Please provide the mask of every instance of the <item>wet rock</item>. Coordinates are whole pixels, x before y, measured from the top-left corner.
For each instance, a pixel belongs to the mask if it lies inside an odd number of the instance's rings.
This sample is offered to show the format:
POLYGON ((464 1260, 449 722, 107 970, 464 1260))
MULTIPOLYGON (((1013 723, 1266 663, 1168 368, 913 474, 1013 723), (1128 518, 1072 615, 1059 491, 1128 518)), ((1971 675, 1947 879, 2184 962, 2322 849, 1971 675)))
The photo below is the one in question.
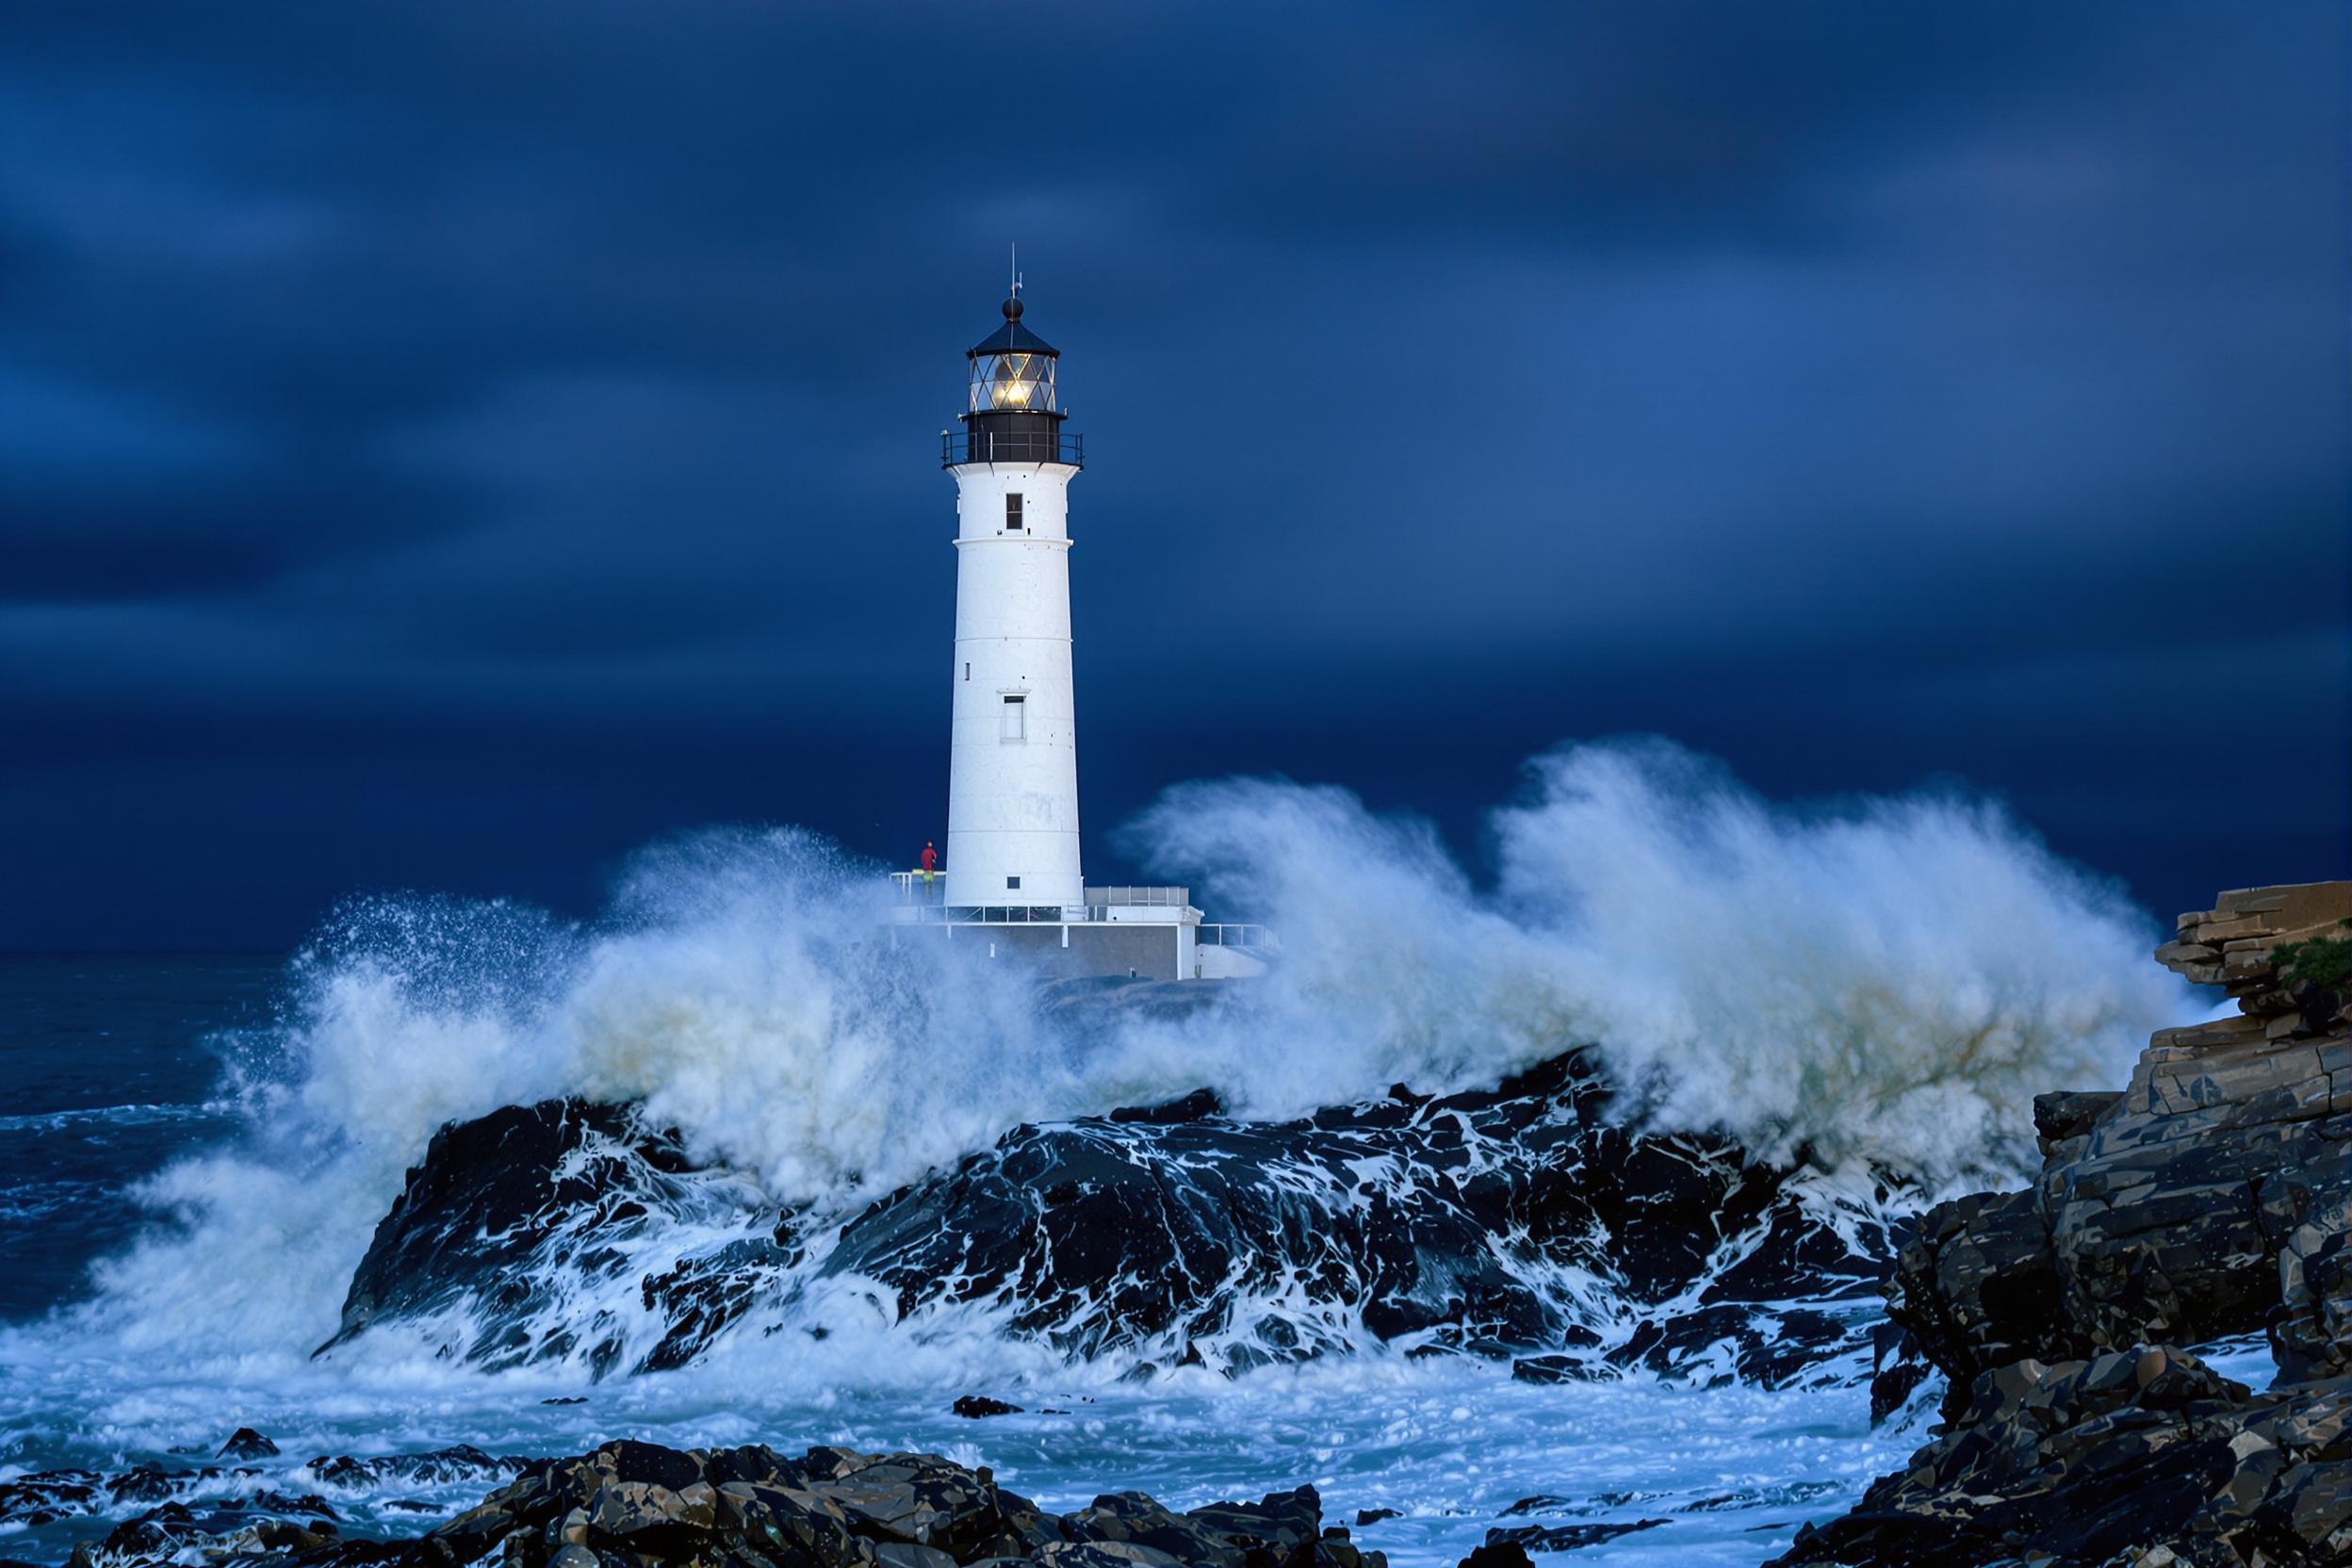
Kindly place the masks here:
POLYGON ((957 1397, 952 1405, 953 1414, 971 1419, 979 1419, 1002 1415, 1022 1413, 1022 1407, 989 1396, 968 1395, 957 1397))
POLYGON ((872 1455, 821 1446, 793 1461, 764 1447, 685 1451, 622 1441, 575 1458, 531 1462, 481 1503, 416 1541, 344 1541, 320 1518, 242 1517, 232 1509, 201 1515, 175 1502, 118 1527, 103 1542, 76 1552, 76 1568, 158 1568, 167 1561, 234 1561, 283 1568, 454 1568, 486 1561, 550 1568, 660 1568, 670 1563, 788 1568, 970 1568, 982 1562, 1067 1568, 1387 1568, 1381 1553, 1359 1551, 1343 1529, 1322 1527, 1319 1499, 1312 1487, 1175 1513, 1143 1494, 1110 1494, 1069 1516, 1051 1515, 976 1471, 922 1453, 872 1455))
POLYGON ((277 1456, 280 1451, 276 1444, 252 1428, 239 1428, 222 1444, 215 1458, 249 1461, 277 1456))
POLYGON ((1486 1536, 1486 1547, 1516 1546, 1524 1550, 1553 1552, 1574 1550, 1596 1544, 1669 1523, 1663 1519, 1647 1519, 1629 1522, 1608 1522, 1552 1527, 1525 1527, 1489 1529, 1486 1536))
POLYGON ((1226 1372, 1359 1348, 1366 1331, 1413 1354, 1520 1355, 1527 1377, 1634 1368, 1701 1380, 1738 1377, 1772 1386, 1821 1377, 1824 1359, 1867 1346, 1867 1316, 1895 1247, 1888 1221, 1805 1173, 1757 1166, 1723 1140, 1637 1133, 1609 1119, 1609 1094, 1584 1055, 1573 1052, 1490 1089, 1436 1098, 1394 1095, 1286 1122, 1234 1122, 1197 1096, 1131 1117, 1016 1128, 994 1145, 840 1219, 829 1246, 806 1253, 795 1239, 808 1216, 728 1208, 751 1189, 726 1171, 694 1169, 674 1141, 644 1130, 627 1110, 557 1101, 443 1130, 382 1226, 352 1283, 342 1334, 466 1300, 480 1330, 443 1348, 450 1357, 494 1366, 561 1356, 632 1370, 680 1364, 761 1303, 795 1310, 839 1281, 888 1318, 967 1303, 1074 1358, 1122 1350, 1154 1365, 1202 1364, 1226 1372), (618 1315, 577 1306, 607 1296, 647 1234, 714 1219, 740 1233, 633 1282, 664 1333, 641 1350, 624 1343, 618 1315), (1572 1296, 1548 1283, 1569 1276, 1600 1285, 1572 1296))
POLYGON ((2352 1380, 2255 1395, 2219 1377, 2184 1351, 2139 1347, 2053 1365, 2029 1360, 1982 1375, 1968 1391, 1964 1421, 1919 1451, 1906 1470, 1874 1483, 1853 1513, 1825 1527, 1804 1528, 1780 1565, 1969 1564, 2028 1560, 2075 1563, 2132 1562, 2164 1551, 2180 1562, 2330 1563, 2352 1560, 2352 1463, 2344 1445, 2352 1380))
POLYGON ((1880 1323, 1872 1329, 1872 1372, 1870 1387, 1870 1417, 1873 1429, 1903 1409, 1915 1392, 1934 1375, 1936 1369, 1926 1359, 1909 1330, 1899 1323, 1880 1323))
POLYGON ((362 1491, 394 1483, 408 1486, 438 1486, 471 1482, 487 1483, 515 1475, 531 1462, 521 1458, 493 1456, 473 1446, 462 1445, 425 1452, 374 1457, 321 1456, 311 1459, 302 1468, 316 1483, 348 1491, 362 1491))
POLYGON ((463 1300, 474 1331, 444 1352, 491 1369, 552 1359, 581 1358, 597 1377, 624 1364, 625 1348, 611 1313, 572 1319, 563 1310, 625 1270, 630 1243, 680 1226, 733 1236, 638 1282, 646 1303, 664 1313, 670 1331, 645 1351, 636 1370, 683 1364, 749 1303, 760 1282, 780 1275, 798 1256, 777 1234, 789 1218, 761 1204, 755 1188, 726 1173, 699 1169, 673 1134, 645 1127, 631 1108, 563 1100, 508 1108, 437 1132, 353 1274, 337 1333, 319 1348, 322 1355, 380 1319, 428 1316, 463 1300))
POLYGON ((1458 1568, 1534 1568, 1524 1545, 1516 1541, 1489 1542, 1476 1548, 1458 1563, 1458 1568))
POLYGON ((1181 1098, 1152 1106, 1117 1108, 1109 1113, 1109 1119, 1116 1123, 1141 1123, 1158 1125, 1177 1125, 1223 1115, 1226 1108, 1221 1098, 1213 1088, 1200 1087, 1181 1098))
POLYGON ((1355 1522, 1356 1527, 1362 1528, 1387 1519, 1400 1516, 1397 1510, 1385 1508, 1371 1508, 1358 1511, 1355 1522))
POLYGON ((0 1524, 32 1527, 91 1511, 98 1495, 102 1478, 95 1472, 77 1470, 54 1470, 25 1474, 0 1485, 0 1524))
POLYGON ((143 1464, 109 1478, 106 1484, 110 1499, 117 1504, 166 1501, 189 1486, 197 1478, 195 1473, 168 1471, 153 1464, 143 1464))

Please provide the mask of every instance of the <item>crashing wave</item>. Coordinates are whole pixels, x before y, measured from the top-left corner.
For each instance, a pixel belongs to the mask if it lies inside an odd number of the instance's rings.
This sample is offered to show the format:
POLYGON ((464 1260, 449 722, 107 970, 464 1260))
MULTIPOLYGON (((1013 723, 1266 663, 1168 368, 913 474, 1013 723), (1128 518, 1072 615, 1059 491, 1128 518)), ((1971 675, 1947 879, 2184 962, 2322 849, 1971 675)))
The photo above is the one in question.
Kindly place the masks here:
MULTIPOLYGON (((1053 1353, 1227 1366, 1362 1348, 1506 1349, 1693 1372, 1707 1344, 1853 1342, 1851 1332, 1778 1311, 1807 1294, 1714 1287, 1760 1224, 1837 1260, 1877 1256, 1881 1170, 1934 1185, 2002 1179, 2031 1146, 2031 1094, 2053 1082, 2106 1082, 2176 1001, 2145 969, 2137 915, 1990 808, 1935 796, 1803 815, 1767 806, 1687 755, 1654 744, 1580 747, 1541 760, 1529 796, 1494 817, 1498 877, 1481 891, 1419 824, 1375 817, 1345 792, 1249 781, 1178 790, 1136 826, 1137 852, 1166 869, 1199 874, 1285 935, 1275 972, 1181 1008, 1038 995, 1026 975, 971 942, 889 941, 870 870, 802 832, 700 835, 641 856, 597 923, 575 926, 511 904, 378 899, 345 910, 299 966, 287 1027, 234 1064, 240 1136, 167 1168, 139 1196, 171 1218, 99 1266, 96 1294, 66 1321, 139 1356, 296 1354, 390 1315, 481 1366, 542 1357, 604 1369, 669 1366, 749 1331, 1008 1332, 1053 1353), (382 1257, 368 1238, 396 1200, 412 1211, 449 1126, 522 1139, 543 1185, 484 1195, 515 1269, 495 1282, 478 1261, 354 1292, 382 1257), (1603 1121, 1571 1093, 1522 1126, 1478 1096, 1585 1043, 1576 1073, 1624 1090, 1603 1121), (1650 1278, 1664 1244, 1625 1250, 1627 1161, 1705 1249, 1650 1278), (1229 1114, 1163 1126, 1102 1119, 1114 1106, 1163 1102, 1205 1085, 1229 1114), (1140 1247, 1146 1261, 1071 1272, 1070 1261, 1140 1247), (498 1121, 550 1103, 572 1107, 546 1127, 498 1121), (1437 1100, 1382 1098, 1399 1081, 1437 1100)), ((1760 1368, 1753 1348, 1707 1364, 1760 1368)))

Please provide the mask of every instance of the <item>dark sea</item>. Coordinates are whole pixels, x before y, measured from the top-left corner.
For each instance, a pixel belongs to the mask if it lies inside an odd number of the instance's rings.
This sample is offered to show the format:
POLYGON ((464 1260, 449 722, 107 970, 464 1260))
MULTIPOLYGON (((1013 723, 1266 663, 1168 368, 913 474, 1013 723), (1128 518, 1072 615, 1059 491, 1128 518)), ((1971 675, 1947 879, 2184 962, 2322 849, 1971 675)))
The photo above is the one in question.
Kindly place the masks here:
POLYGON ((225 1135, 234 1116, 220 1094, 224 1076, 266 1038, 275 1022, 287 965, 283 954, 75 955, 0 955, 0 1322, 31 1320, 83 1289, 93 1260, 124 1245, 145 1220, 127 1192, 181 1151, 225 1135))

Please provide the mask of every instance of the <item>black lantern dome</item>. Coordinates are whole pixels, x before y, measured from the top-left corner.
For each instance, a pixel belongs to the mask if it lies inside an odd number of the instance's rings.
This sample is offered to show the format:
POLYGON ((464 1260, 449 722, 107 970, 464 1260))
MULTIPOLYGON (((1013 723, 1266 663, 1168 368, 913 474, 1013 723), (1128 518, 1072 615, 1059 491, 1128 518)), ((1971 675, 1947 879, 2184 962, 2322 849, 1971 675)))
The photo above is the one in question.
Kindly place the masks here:
POLYGON ((944 433, 942 466, 988 462, 1041 462, 1083 466, 1079 437, 1061 429, 1068 413, 1060 407, 1056 376, 1059 352, 1023 324, 1023 305, 1017 289, 1002 305, 1003 326, 967 352, 969 369, 967 409, 960 416, 964 429, 944 433))

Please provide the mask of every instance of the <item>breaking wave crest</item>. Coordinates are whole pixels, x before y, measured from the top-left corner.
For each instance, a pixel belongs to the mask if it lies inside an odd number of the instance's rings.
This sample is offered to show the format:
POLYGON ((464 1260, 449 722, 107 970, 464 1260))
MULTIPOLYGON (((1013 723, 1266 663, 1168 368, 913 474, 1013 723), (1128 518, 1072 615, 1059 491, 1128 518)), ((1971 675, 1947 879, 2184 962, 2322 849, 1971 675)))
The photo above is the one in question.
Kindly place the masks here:
POLYGON ((2149 1033, 2187 1008, 2180 988, 2148 961, 2151 926, 2116 889, 2057 858, 1997 805, 1950 794, 1859 799, 1807 811, 1769 806, 1714 763, 1661 741, 1567 747, 1530 763, 1527 796, 1490 819, 1499 873, 1494 891, 1479 892, 1424 822, 1376 815, 1347 791, 1255 780, 1187 784, 1168 792, 1130 829, 1132 846, 1157 863, 1198 874, 1281 931, 1285 961, 1236 1013, 1163 1038, 1169 1061, 1220 1061, 1263 1108, 1299 1108, 1341 1073, 1351 1086, 1391 1076, 1462 1084, 1522 1067, 1568 1041, 1593 1041, 1657 1126, 1727 1134, 1766 1158, 1871 1162, 1936 1181, 2008 1175, 2032 1167, 2031 1097, 2056 1086, 2117 1083, 2149 1033), (1267 1039, 1293 1041, 1278 1064, 1260 1061, 1267 1039))
POLYGON ((142 1195, 172 1220, 106 1265, 74 1321, 137 1349, 301 1352, 327 1338, 368 1238, 440 1124, 555 1096, 644 1101, 652 1125, 676 1127, 692 1153, 743 1172, 776 1203, 861 1202, 988 1143, 1018 1122, 1082 1115, 1214 1085, 1239 1114, 1275 1116, 1378 1094, 1398 1080, 1429 1092, 1473 1086, 1592 1040, 1655 1126, 1728 1134, 1769 1157, 1881 1163, 1934 1180, 2001 1170, 2017 1159, 2037 1089, 2113 1081, 2176 995, 2146 961, 2145 923, 2116 893, 2057 860, 1997 808, 1949 796, 1864 801, 1812 814, 1768 807, 1713 767, 1659 742, 1567 749, 1533 763, 1528 796, 1493 817, 1498 878, 1481 890, 1423 823, 1374 814, 1346 792, 1253 780, 1174 789, 1129 829, 1135 854, 1279 928, 1283 956, 1271 975, 1181 1019, 1117 1019, 1081 1038, 1039 1015, 1025 977, 977 943, 889 939, 873 871, 802 832, 710 833, 647 851, 628 869, 604 917, 579 926, 511 904, 380 899, 344 909, 296 966, 298 1003, 272 1055, 242 1064, 231 1088, 246 1119, 239 1141, 169 1168, 142 1195))

